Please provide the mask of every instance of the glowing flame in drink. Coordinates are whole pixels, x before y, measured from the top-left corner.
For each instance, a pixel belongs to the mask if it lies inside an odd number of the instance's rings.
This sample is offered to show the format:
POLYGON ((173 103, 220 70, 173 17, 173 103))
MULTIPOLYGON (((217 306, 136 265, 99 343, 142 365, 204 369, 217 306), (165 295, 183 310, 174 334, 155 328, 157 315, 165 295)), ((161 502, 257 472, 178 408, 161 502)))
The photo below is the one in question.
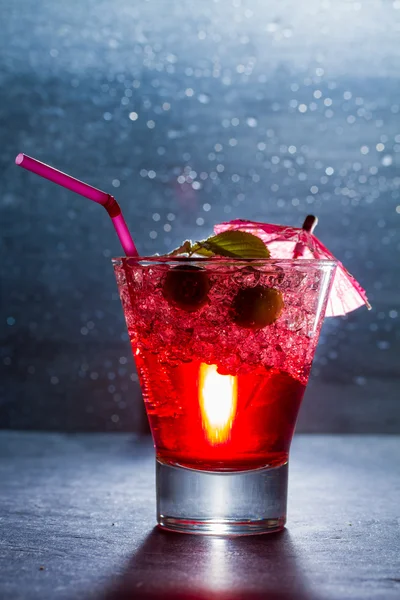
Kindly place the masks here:
POLYGON ((199 400, 202 418, 203 427, 209 441, 214 445, 226 442, 229 438, 237 406, 237 377, 230 375, 222 375, 218 373, 216 365, 209 365, 202 363, 199 370, 199 400))

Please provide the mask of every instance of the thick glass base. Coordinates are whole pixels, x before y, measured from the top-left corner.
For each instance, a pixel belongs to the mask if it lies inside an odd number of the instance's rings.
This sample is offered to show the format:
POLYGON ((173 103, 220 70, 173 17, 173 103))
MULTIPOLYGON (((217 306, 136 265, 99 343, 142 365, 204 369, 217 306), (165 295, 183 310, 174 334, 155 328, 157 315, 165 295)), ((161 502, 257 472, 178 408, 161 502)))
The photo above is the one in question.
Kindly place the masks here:
POLYGON ((288 469, 288 464, 279 467, 240 472, 206 472, 168 465, 156 460, 157 507, 157 520, 161 528, 177 532, 201 534, 228 535, 240 535, 261 534, 279 531, 284 527, 286 520, 288 469))

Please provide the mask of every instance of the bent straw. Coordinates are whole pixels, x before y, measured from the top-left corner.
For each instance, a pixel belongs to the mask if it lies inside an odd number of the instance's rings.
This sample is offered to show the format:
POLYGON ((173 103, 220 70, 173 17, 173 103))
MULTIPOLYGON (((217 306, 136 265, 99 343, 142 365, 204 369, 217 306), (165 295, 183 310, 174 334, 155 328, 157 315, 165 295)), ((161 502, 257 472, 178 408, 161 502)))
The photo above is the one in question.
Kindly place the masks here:
POLYGON ((20 152, 15 160, 16 164, 32 172, 57 184, 91 200, 104 206, 110 217, 126 256, 131 257, 139 255, 129 231, 119 205, 113 196, 76 179, 50 166, 20 152))

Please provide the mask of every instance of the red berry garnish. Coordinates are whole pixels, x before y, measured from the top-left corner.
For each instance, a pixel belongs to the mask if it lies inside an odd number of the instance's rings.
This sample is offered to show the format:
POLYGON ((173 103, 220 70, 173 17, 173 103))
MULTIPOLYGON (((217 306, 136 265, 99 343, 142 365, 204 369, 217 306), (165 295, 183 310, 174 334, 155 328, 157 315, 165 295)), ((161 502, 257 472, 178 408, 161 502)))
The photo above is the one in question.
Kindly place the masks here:
POLYGON ((203 306, 208 300, 208 293, 210 289, 210 283, 207 274, 205 270, 193 265, 179 265, 169 270, 166 276, 163 287, 163 293, 165 298, 176 306, 188 312, 192 312, 197 310, 203 306))
POLYGON ((283 310, 284 304, 282 295, 280 291, 276 289, 258 285, 254 287, 241 289, 237 294, 233 302, 232 310, 233 312, 233 320, 239 325, 246 328, 256 329, 260 329, 275 322, 278 318, 283 310))

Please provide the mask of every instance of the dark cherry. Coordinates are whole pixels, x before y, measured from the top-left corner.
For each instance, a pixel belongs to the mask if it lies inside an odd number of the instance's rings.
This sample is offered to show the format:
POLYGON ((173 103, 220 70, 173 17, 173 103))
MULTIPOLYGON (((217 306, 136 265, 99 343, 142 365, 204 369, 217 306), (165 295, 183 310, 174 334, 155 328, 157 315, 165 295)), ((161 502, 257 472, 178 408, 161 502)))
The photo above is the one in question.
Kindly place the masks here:
POLYGON ((169 270, 165 278, 163 289, 163 293, 165 298, 176 306, 188 312, 192 312, 197 310, 203 306, 208 300, 208 293, 210 289, 210 283, 207 274, 205 270, 193 265, 179 265, 169 270))
POLYGON ((239 325, 246 328, 259 329, 271 324, 277 320, 283 310, 284 304, 282 295, 280 291, 276 289, 258 285, 251 288, 245 288, 240 290, 233 301, 233 320, 239 325))

